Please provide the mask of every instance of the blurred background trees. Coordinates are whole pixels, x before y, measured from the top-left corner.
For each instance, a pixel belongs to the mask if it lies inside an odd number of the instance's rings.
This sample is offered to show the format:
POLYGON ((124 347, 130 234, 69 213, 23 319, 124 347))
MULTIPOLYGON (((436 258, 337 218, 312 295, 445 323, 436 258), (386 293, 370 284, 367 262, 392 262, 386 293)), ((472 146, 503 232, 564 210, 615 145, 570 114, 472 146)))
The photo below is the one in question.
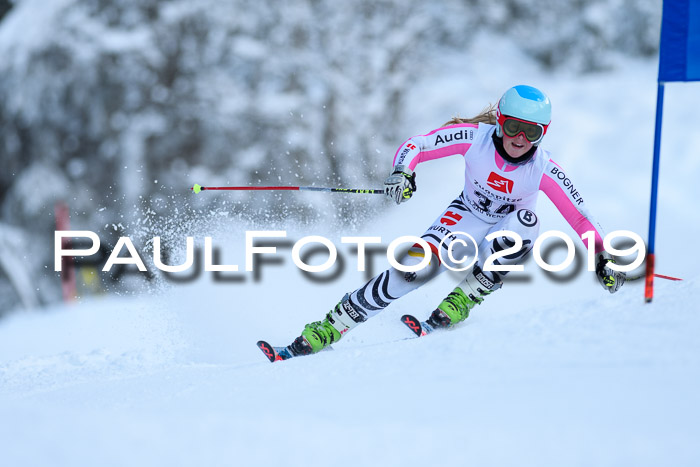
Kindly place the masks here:
MULTIPOLYGON (((404 138, 406 98, 413 86, 434 72, 442 55, 460 52, 467 61, 477 34, 496 35, 515 42, 544 68, 590 73, 613 66, 615 54, 644 57, 656 55, 662 3, 650 0, 569 0, 546 4, 532 0, 453 0, 429 3, 416 0, 299 1, 219 0, 5 0, 0 2, 0 236, 0 256, 21 250, 22 241, 47 246, 32 257, 17 260, 33 279, 39 302, 60 298, 52 269, 55 201, 68 202, 74 229, 105 229, 115 235, 132 233, 145 214, 185 216, 221 203, 221 196, 189 197, 186 189, 193 184, 300 185, 378 187, 385 176, 394 150, 404 138)), ((293 216, 303 222, 330 221, 352 225, 372 215, 375 205, 359 199, 293 197, 258 193, 237 198, 249 211, 273 220, 293 216)), ((20 303, 19 293, 10 293, 7 266, 0 269, 0 311, 20 303)))

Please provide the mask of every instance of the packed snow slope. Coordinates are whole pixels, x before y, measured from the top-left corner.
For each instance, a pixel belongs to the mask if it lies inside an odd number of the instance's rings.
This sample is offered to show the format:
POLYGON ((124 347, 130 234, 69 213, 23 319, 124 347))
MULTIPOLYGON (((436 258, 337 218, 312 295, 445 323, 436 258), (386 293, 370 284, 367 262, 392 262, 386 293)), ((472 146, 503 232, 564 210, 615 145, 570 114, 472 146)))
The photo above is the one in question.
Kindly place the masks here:
POLYGON ((401 312, 417 311, 432 302, 426 296, 392 307, 336 345, 335 351, 275 364, 268 363, 254 344, 261 335, 278 342, 291 337, 304 321, 318 315, 291 305, 277 313, 265 313, 250 302, 213 296, 208 289, 200 296, 174 292, 170 299, 154 298, 94 300, 75 307, 49 310, 46 315, 15 316, 0 328, 0 415, 4 465, 303 465, 323 459, 333 465, 436 465, 442 462, 469 465, 584 465, 615 466, 698 465, 700 334, 700 280, 659 284, 655 305, 642 305, 639 285, 613 297, 591 293, 591 298, 541 306, 533 299, 516 308, 479 307, 462 326, 417 340, 398 322, 401 312))
MULTIPOLYGON (((405 312, 425 317, 459 279, 449 273, 399 301, 346 336, 333 351, 271 365, 254 345, 259 338, 281 345, 290 342, 307 322, 320 319, 344 294, 362 284, 364 277, 349 259, 345 272, 329 283, 311 283, 292 265, 288 249, 280 252, 281 264, 265 264, 259 282, 244 274, 245 282, 216 282, 210 277, 129 297, 88 297, 77 304, 12 315, 0 323, 0 451, 3 465, 420 465, 619 466, 698 465, 700 461, 700 392, 700 287, 695 240, 700 237, 700 223, 693 202, 700 193, 696 179, 700 163, 691 141, 700 95, 698 86, 682 85, 667 87, 656 271, 685 278, 680 282, 657 280, 654 303, 643 305, 642 281, 630 282, 612 296, 598 286, 590 273, 545 276, 531 261, 455 329, 415 340, 398 319, 405 312)), ((471 79, 445 65, 444 74, 416 88, 416 106, 430 102, 429 109, 418 109, 406 136, 428 131, 454 114, 474 113, 512 84, 533 83, 547 90, 555 105, 555 119, 545 141, 557 161, 574 177, 589 207, 607 231, 627 229, 646 237, 655 91, 655 63, 628 62, 617 71, 584 77, 545 73, 529 66, 513 52, 494 64, 492 45, 473 48, 471 79), (518 77, 508 72, 509 63, 518 63, 518 77)), ((400 235, 421 234, 461 188, 463 161, 453 157, 420 166, 416 198, 350 233, 333 226, 287 226, 290 239, 323 234, 340 247, 341 235, 380 235, 386 243, 400 235)), ((225 221, 212 235, 224 250, 222 262, 241 264, 245 223, 225 221)), ((538 211, 543 231, 555 229, 574 235, 549 202, 541 198, 538 211)), ((381 257, 373 265, 375 273, 387 266, 381 257)))

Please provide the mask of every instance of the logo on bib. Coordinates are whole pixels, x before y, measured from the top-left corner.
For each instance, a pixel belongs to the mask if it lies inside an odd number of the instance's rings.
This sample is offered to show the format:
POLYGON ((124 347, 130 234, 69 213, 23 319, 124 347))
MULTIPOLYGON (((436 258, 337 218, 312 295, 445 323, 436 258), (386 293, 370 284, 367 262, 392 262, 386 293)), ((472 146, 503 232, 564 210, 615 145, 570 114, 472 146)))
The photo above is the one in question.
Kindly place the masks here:
POLYGON ((492 171, 488 178, 487 183, 488 186, 497 191, 509 194, 512 193, 514 182, 511 180, 506 178, 499 175, 492 171))

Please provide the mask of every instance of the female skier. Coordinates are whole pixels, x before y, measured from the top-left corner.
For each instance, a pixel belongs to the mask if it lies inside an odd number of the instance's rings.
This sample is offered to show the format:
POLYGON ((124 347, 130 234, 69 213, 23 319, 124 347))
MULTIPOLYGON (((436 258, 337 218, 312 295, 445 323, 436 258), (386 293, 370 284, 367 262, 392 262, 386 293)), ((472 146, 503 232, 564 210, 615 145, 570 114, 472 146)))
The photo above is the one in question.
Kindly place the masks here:
MULTIPOLYGON (((385 194, 398 204, 409 200, 416 189, 414 169, 419 163, 460 153, 466 161, 464 190, 441 214, 422 236, 432 250, 431 267, 426 267, 416 273, 406 273, 392 267, 373 278, 360 288, 348 294, 320 321, 307 324, 301 334, 287 349, 292 356, 314 353, 339 340, 345 333, 387 307, 390 303, 412 291, 449 267, 442 261, 450 261, 447 249, 456 237, 452 232, 467 232, 478 242, 478 259, 473 268, 432 313, 426 322, 433 328, 452 326, 466 319, 473 307, 502 285, 501 278, 505 273, 481 270, 488 256, 514 245, 502 235, 489 241, 485 240, 489 233, 505 230, 517 233, 523 239, 522 250, 501 257, 493 264, 505 266, 521 263, 532 248, 539 231, 539 221, 534 211, 539 191, 543 191, 554 204, 579 236, 591 230, 595 234, 596 274, 603 287, 613 294, 624 284, 626 274, 609 269, 607 262, 613 258, 603 250, 602 232, 584 206, 584 198, 563 169, 550 159, 550 154, 539 146, 551 122, 551 105, 547 96, 535 87, 520 85, 506 91, 495 109, 491 107, 472 119, 453 119, 442 127, 425 135, 412 137, 400 146, 394 158, 392 174, 385 181, 385 194)), ((416 243, 400 262, 404 265, 419 264, 425 257, 424 249, 416 243)))

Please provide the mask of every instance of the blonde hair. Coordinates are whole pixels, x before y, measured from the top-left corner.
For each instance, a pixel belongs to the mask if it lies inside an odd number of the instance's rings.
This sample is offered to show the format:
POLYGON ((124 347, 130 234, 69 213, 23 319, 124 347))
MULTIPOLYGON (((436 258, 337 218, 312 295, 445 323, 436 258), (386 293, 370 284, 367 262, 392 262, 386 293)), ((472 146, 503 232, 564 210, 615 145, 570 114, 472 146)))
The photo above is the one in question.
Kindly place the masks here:
POLYGON ((497 111, 497 106, 493 104, 489 104, 477 115, 471 118, 462 118, 458 116, 454 117, 441 126, 447 126, 461 124, 466 123, 470 123, 475 124, 480 123, 497 124, 497 119, 496 115, 497 111))

